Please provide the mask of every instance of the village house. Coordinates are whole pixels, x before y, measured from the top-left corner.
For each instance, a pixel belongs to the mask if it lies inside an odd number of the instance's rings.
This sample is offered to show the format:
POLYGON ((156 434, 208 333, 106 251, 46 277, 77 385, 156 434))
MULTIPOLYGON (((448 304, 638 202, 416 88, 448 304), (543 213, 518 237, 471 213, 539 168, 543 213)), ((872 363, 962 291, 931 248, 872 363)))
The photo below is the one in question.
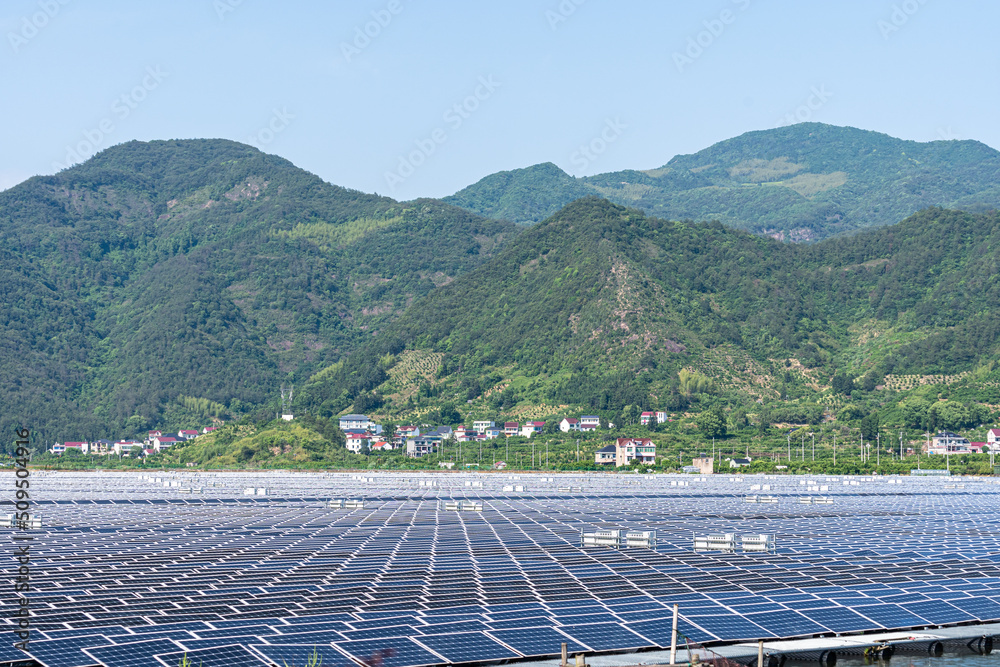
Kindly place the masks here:
POLYGON ((152 442, 152 450, 157 453, 159 453, 180 442, 176 437, 162 436, 153 437, 152 442))
POLYGON ((196 438, 200 433, 196 430, 182 430, 177 432, 177 439, 190 440, 196 438))
POLYGON ((486 430, 495 426, 495 422, 488 420, 477 420, 473 422, 473 429, 478 433, 482 434, 486 432, 486 430))
POLYGON ((541 434, 543 431, 545 423, 544 421, 528 421, 521 428, 521 435, 529 438, 536 434, 541 434))
POLYGON ((113 451, 114 444, 110 440, 103 439, 92 442, 89 448, 89 453, 95 455, 107 455, 113 451))
POLYGON ((504 434, 506 437, 510 437, 518 435, 520 431, 520 424, 517 422, 504 422, 504 434))
POLYGON ((406 447, 407 455, 413 458, 418 458, 436 452, 439 440, 422 436, 418 436, 407 440, 406 447))
POLYGON ((484 439, 490 440, 498 438, 504 431, 499 427, 494 426, 490 426, 485 429, 484 435, 484 439))
POLYGON ((610 444, 598 450, 595 454, 595 463, 600 464, 611 464, 615 463, 617 450, 615 444, 610 444))
POLYGON ((971 453, 971 444, 968 439, 949 431, 942 431, 933 436, 931 445, 927 453, 944 455, 947 454, 966 454, 971 453))
POLYGON ((597 416, 582 416, 580 419, 580 426, 581 430, 594 430, 600 427, 600 418, 597 416))
POLYGON ((346 436, 345 445, 347 450, 356 453, 361 453, 365 446, 370 446, 371 440, 367 432, 359 431, 355 431, 346 436))
POLYGON ((207 434, 217 430, 218 427, 212 426, 208 427, 204 427, 201 432, 203 434, 207 434))
POLYGON ((350 429, 370 430, 372 423, 369 417, 365 415, 355 414, 350 414, 339 417, 339 428, 343 431, 350 429))
POLYGON ((114 443, 113 448, 113 453, 120 456, 130 454, 134 448, 142 448, 142 442, 121 440, 114 443))
POLYGON ((734 458, 729 460, 730 468, 737 468, 749 466, 751 465, 752 459, 748 458, 734 458))
POLYGON ((89 443, 76 441, 68 441, 61 444, 59 443, 54 443, 53 447, 49 450, 51 453, 59 455, 71 450, 83 454, 87 454, 89 450, 89 443))
POLYGON ((595 455, 595 463, 602 464, 609 464, 614 463, 616 467, 628 466, 632 461, 637 459, 644 464, 651 465, 655 463, 655 444, 648 438, 639 439, 635 438, 618 438, 615 443, 598 450, 595 455))
POLYGON ((646 411, 641 413, 640 418, 640 425, 649 425, 650 421, 655 417, 657 424, 667 422, 667 414, 663 411, 646 411))
POLYGON ((581 427, 580 420, 575 418, 564 418, 559 424, 560 431, 565 432, 576 431, 580 431, 581 427))

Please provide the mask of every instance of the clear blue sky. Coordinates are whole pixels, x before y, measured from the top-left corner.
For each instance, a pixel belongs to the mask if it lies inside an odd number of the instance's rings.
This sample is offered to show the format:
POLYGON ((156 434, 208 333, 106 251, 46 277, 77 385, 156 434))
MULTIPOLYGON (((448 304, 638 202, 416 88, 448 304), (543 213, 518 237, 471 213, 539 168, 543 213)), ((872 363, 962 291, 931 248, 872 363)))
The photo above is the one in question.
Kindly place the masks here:
POLYGON ((859 127, 919 141, 947 138, 977 139, 1000 149, 1000 41, 1000 3, 965 0, 709 0, 703 1, 507 0, 488 3, 426 0, 327 1, 205 0, 4 0, 0 14, 0 64, 5 99, 0 107, 0 189, 36 174, 50 174, 94 145, 98 150, 129 140, 218 137, 254 143, 336 184, 404 199, 448 195, 492 172, 551 161, 576 176, 628 168, 647 169, 744 132, 778 126, 788 117, 859 127))

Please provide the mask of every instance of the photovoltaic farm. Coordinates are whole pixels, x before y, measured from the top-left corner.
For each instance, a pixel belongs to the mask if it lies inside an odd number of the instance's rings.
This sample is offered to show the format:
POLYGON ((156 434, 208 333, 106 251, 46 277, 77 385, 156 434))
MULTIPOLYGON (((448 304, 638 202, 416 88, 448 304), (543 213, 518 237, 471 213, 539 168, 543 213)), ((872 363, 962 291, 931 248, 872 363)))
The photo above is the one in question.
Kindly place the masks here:
MULTIPOLYGON (((379 664, 386 667, 554 660, 565 643, 570 654, 636 653, 661 651, 671 646, 674 605, 678 605, 678 643, 720 648, 744 642, 826 638, 979 626, 1000 621, 1000 484, 976 478, 492 473, 77 473, 34 471, 34 516, 42 520, 32 534, 30 658, 47 667, 174 665, 305 665, 315 651, 324 666, 379 664)), ((0 646, 0 665, 28 658, 13 646, 15 604, 5 595, 2 612, 9 639, 0 646)))

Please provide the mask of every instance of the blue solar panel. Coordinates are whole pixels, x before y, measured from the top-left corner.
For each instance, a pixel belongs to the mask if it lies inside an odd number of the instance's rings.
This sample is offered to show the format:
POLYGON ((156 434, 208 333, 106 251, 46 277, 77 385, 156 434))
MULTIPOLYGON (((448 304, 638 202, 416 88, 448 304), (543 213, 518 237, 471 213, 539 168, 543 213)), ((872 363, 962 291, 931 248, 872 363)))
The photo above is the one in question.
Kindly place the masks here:
MULTIPOLYGON (((669 648, 671 644, 672 632, 672 618, 650 620, 628 623, 629 628, 663 648, 669 648)), ((717 637, 689 622, 684 618, 678 618, 678 645, 685 646, 685 638, 690 642, 697 642, 716 641, 717 637)))
POLYGON ((307 644, 311 643, 322 644, 329 644, 335 642, 343 641, 346 638, 342 634, 332 630, 321 630, 323 631, 277 634, 267 635, 263 638, 267 643, 276 644, 307 644))
POLYGON ((974 597, 960 600, 953 600, 948 603, 972 615, 981 621, 987 622, 1000 620, 1000 603, 997 602, 987 597, 974 597))
POLYGON ((930 601, 910 603, 905 606, 907 610, 937 625, 943 624, 954 623, 976 620, 974 616, 963 611, 950 603, 938 600, 928 600, 930 601))
POLYGON ((257 665, 264 666, 269 664, 245 647, 238 645, 231 645, 219 647, 202 649, 198 650, 157 655, 156 659, 165 667, 177 667, 185 657, 191 665, 199 667, 253 667, 257 665))
POLYGON ((728 615, 717 614, 708 616, 687 616, 686 619, 691 623, 708 632, 722 640, 748 640, 775 637, 774 633, 740 616, 732 614, 728 615))
POLYGON ((460 632, 480 632, 488 629, 488 626, 482 622, 477 620, 468 620, 464 621, 451 623, 433 624, 416 628, 421 634, 428 635, 450 634, 460 632))
POLYGON ((250 648, 261 655, 272 663, 283 666, 288 665, 298 667, 302 667, 310 663, 314 655, 321 660, 322 667, 356 667, 356 665, 337 650, 331 646, 297 645, 275 645, 251 644, 250 648))
POLYGON ((880 629, 880 625, 845 607, 825 607, 799 610, 800 613, 816 623, 836 633, 846 633, 880 629))
POLYGON ((91 656, 98 662, 107 667, 148 667, 155 664, 155 655, 163 654, 183 650, 180 646, 170 640, 160 639, 158 640, 144 641, 97 648, 88 648, 83 651, 91 656))
POLYGON ((867 605, 851 606, 852 610, 878 623, 888 629, 900 629, 930 625, 928 621, 910 613, 898 605, 886 604, 878 604, 874 605, 867 605))
POLYGON ((561 654, 561 643, 567 643, 567 651, 571 654, 588 651, 587 647, 569 638, 550 627, 532 627, 516 630, 494 630, 486 633, 490 636, 509 646, 525 657, 538 657, 561 654))
POLYGON ((616 623, 598 623, 596 624, 588 624, 565 626, 559 628, 560 631, 581 643, 597 651, 641 648, 655 645, 649 640, 616 623))
POLYGON ((73 638, 69 637, 39 641, 33 641, 29 643, 29 652, 32 657, 47 667, 81 667, 93 664, 93 659, 83 652, 82 648, 100 646, 112 643, 102 636, 89 636, 73 638))
POLYGON ((365 640, 336 642, 335 646, 347 655, 367 664, 372 664, 379 660, 382 667, 417 667, 425 665, 434 665, 442 662, 442 658, 429 651, 409 638, 392 638, 388 639, 365 640))
POLYGON ((497 641, 480 632, 468 632, 444 635, 430 635, 417 637, 417 641, 445 659, 451 663, 477 662, 512 659, 521 657, 518 653, 497 641))

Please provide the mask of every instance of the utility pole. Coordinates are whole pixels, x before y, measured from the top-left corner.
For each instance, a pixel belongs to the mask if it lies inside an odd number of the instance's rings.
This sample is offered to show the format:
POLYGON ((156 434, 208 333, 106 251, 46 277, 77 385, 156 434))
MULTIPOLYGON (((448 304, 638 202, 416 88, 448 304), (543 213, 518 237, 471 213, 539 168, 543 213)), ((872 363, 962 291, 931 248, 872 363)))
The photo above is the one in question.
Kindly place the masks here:
POLYGON ((810 433, 810 434, 812 438, 812 461, 815 461, 815 433, 810 433))
POLYGON ((791 460, 790 447, 790 433, 786 435, 786 442, 788 450, 788 454, 787 456, 789 462, 791 460))
POLYGON ((577 462, 579 462, 580 458, 580 440, 578 439, 576 440, 577 450, 577 462))
POLYGON ((546 441, 546 468, 549 468, 549 441, 546 441))
POLYGON ((836 432, 834 432, 833 449, 833 462, 835 468, 836 466, 836 432))
POLYGON ((532 443, 532 459, 531 464, 533 470, 535 467, 535 444, 533 440, 532 443))
POLYGON ((864 463, 865 461, 865 452, 863 439, 863 435, 864 434, 860 435, 861 447, 861 462, 864 463))
POLYGON ((903 431, 900 431, 899 435, 900 445, 899 454, 901 463, 903 460, 904 455, 903 444, 903 431))
POLYGON ((801 459, 804 463, 804 438, 805 432, 801 432, 801 459))
POLYGON ((877 433, 877 439, 876 437, 877 443, 877 469, 880 465, 880 433, 877 433))

